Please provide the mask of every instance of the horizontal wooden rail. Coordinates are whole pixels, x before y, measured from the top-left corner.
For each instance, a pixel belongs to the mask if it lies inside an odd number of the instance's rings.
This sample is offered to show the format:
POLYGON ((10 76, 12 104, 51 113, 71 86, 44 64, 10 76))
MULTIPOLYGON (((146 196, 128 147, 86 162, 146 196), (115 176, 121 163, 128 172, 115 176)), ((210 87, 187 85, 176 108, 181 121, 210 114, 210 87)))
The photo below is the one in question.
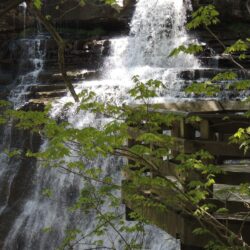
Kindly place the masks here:
POLYGON ((201 150, 202 149, 207 151, 213 155, 216 156, 226 156, 234 158, 234 157, 245 158, 250 158, 250 152, 245 153, 244 155, 244 151, 239 149, 239 145, 234 144, 230 144, 227 142, 216 141, 202 140, 192 140, 180 138, 175 138, 176 146, 175 150, 185 153, 189 154, 194 153, 201 150))

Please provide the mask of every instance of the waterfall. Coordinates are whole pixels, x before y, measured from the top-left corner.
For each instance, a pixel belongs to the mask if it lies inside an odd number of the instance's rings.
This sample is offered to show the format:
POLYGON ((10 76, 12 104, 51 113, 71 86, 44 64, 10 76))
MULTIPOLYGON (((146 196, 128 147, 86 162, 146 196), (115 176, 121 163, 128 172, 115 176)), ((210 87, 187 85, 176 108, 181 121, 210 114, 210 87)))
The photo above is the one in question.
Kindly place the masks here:
MULTIPOLYGON (((13 222, 17 216, 21 211, 23 201, 31 192, 32 183, 30 180, 34 173, 36 160, 21 158, 28 147, 35 145, 34 140, 38 144, 40 139, 30 133, 23 131, 18 131, 15 127, 13 120, 9 120, 5 126, 2 126, 0 146, 0 159, 1 163, 0 170, 0 222, 0 245, 2 246, 4 238, 11 227, 13 222), (6 151, 12 151, 15 150, 20 150, 21 157, 8 158, 6 151)), ((14 108, 18 109, 23 106, 28 99, 28 92, 30 87, 37 84, 38 76, 43 67, 43 60, 45 53, 43 44, 44 38, 39 32, 35 37, 14 40, 9 46, 20 56, 19 64, 16 67, 19 75, 12 85, 12 90, 9 96, 9 100, 12 101, 14 108)))
POLYGON ((90 84, 97 84, 105 88, 111 85, 126 89, 134 85, 131 79, 135 75, 139 75, 141 80, 144 81, 151 79, 157 79, 162 81, 167 89, 162 94, 162 100, 173 99, 177 97, 185 97, 185 94, 181 91, 184 81, 178 78, 178 74, 184 70, 191 70, 199 68, 199 62, 193 55, 181 54, 177 57, 168 57, 172 50, 182 44, 187 44, 192 42, 189 37, 185 29, 186 15, 186 11, 191 6, 190 2, 181 0, 141 0, 137 2, 136 9, 131 24, 130 36, 114 39, 112 41, 112 55, 106 61, 102 83, 92 82, 90 84))
POLYGON ((27 6, 26 2, 24 2, 19 5, 22 9, 23 11, 23 35, 25 39, 26 33, 26 25, 27 11, 27 6))
POLYGON ((153 67, 176 68, 174 67, 182 68, 193 67, 194 63, 189 61, 190 57, 184 56, 176 59, 168 57, 172 49, 186 42, 188 38, 185 29, 186 16, 185 14, 186 10, 182 0, 171 0, 167 1, 163 0, 153 1, 148 1, 144 0, 138 2, 135 14, 131 24, 130 38, 129 43, 129 50, 127 54, 127 61, 126 65, 133 66, 139 65, 143 66, 147 65, 153 67))
MULTIPOLYGON (((184 69, 193 69, 199 67, 198 61, 192 56, 182 54, 176 58, 168 58, 170 51, 181 44, 186 43, 189 39, 184 27, 188 5, 183 3, 183 0, 139 0, 131 24, 131 31, 129 36, 112 39, 112 53, 106 60, 103 70, 103 75, 100 80, 78 83, 77 91, 79 92, 84 88, 92 89, 97 93, 99 100, 114 99, 119 106, 124 102, 130 102, 126 93, 127 89, 134 85, 131 79, 134 75, 139 75, 143 81, 150 79, 160 79, 166 87, 165 92, 161 93, 163 100, 177 97, 182 83, 177 74, 184 69)), ((26 250, 50 250, 57 248, 65 235, 65 230, 76 227, 86 234, 92 231, 95 225, 94 214, 84 215, 80 213, 72 213, 68 210, 68 206, 72 205, 76 199, 80 189, 84 185, 78 177, 55 168, 46 169, 38 165, 32 181, 32 193, 23 205, 22 211, 16 219, 5 241, 4 249, 9 250, 15 249, 26 250), (42 196, 42 191, 47 188, 51 190, 55 198, 51 199, 42 196), (50 228, 49 233, 44 232, 44 228, 50 228)), ((101 126, 105 120, 90 113, 82 112, 76 114, 77 104, 65 114, 62 108, 65 103, 72 100, 71 95, 54 102, 51 114, 54 118, 63 114, 74 127, 81 128, 88 126, 101 126)), ((147 226, 144 248, 155 250, 174 250, 179 249, 178 242, 162 231, 152 226, 147 226)), ((88 166, 101 165, 105 176, 112 176, 119 183, 121 179, 120 171, 124 163, 124 159, 112 157, 106 159, 100 158, 88 166)), ((107 233, 114 241, 117 250, 121 250, 125 247, 120 243, 111 228, 107 233)), ((109 242, 108 237, 86 239, 85 244, 89 244, 98 239, 102 239, 108 246, 109 242)), ((17 103, 21 103, 14 90, 12 99, 17 103)), ((23 85, 30 82, 27 78, 23 82, 21 78, 22 89, 26 89, 23 85)), ((75 249, 84 250, 86 245, 79 244, 75 249)), ((102 211, 108 211, 108 207, 104 205, 102 211)), ((46 147, 46 140, 40 149, 46 147)), ((41 70, 41 65, 37 70, 41 70)))
POLYGON ((9 99, 14 105, 14 108, 17 109, 22 107, 28 99, 27 97, 28 91, 31 87, 37 85, 38 77, 41 72, 43 68, 45 53, 45 48, 44 44, 45 37, 38 32, 35 38, 27 38, 18 40, 14 42, 13 46, 17 46, 21 47, 22 54, 20 56, 21 58, 19 68, 19 77, 16 79, 15 84, 16 87, 11 91, 9 99))

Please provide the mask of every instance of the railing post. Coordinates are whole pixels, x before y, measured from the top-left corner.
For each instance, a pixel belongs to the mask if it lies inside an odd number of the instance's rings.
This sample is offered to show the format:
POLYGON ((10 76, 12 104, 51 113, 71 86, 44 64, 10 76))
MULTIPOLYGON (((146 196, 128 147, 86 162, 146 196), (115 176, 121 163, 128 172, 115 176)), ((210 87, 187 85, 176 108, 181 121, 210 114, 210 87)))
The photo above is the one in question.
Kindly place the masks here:
POLYGON ((180 122, 180 135, 182 138, 189 139, 193 139, 195 136, 195 131, 191 124, 188 124, 185 119, 182 119, 180 122))
POLYGON ((200 129, 201 139, 209 139, 210 137, 210 132, 209 121, 207 120, 202 120, 200 123, 200 129))

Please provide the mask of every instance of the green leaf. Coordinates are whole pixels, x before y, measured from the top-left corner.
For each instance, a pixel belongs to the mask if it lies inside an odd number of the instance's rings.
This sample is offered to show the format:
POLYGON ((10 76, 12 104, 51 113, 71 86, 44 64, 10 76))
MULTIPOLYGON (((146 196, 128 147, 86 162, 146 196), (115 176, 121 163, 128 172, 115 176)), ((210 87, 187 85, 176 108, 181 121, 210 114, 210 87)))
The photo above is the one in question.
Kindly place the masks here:
POLYGON ((139 154, 137 155, 149 154, 151 153, 151 149, 148 147, 141 145, 135 145, 129 149, 134 153, 139 154))
POLYGON ((185 90, 186 93, 193 93, 198 95, 203 94, 207 95, 208 96, 213 96, 220 92, 220 86, 215 84, 210 81, 205 81, 207 82, 199 83, 194 83, 187 87, 185 90))
POLYGON ((35 8, 39 9, 40 11, 42 4, 42 0, 34 0, 34 4, 35 8))
POLYGON ((48 198, 51 198, 53 194, 51 189, 45 189, 42 191, 42 195, 48 198))
POLYGON ((45 233, 51 233, 53 231, 52 227, 46 227, 41 230, 45 233))
POLYGON ((189 54, 195 54, 199 53, 203 51, 203 46, 198 44, 190 44, 186 46, 182 45, 177 48, 173 49, 169 55, 169 57, 171 57, 179 55, 179 53, 184 52, 182 53, 189 54))
POLYGON ((230 211, 226 208, 219 208, 216 212, 216 213, 221 214, 226 214, 230 211))
POLYGON ((189 29, 193 29, 197 28, 201 26, 209 26, 217 24, 219 22, 218 15, 219 17, 219 13, 216 9, 215 6, 210 4, 210 5, 200 7, 198 10, 192 13, 192 20, 187 24, 187 28, 189 29))
POLYGON ((163 136, 161 135, 156 134, 152 133, 145 133, 141 134, 141 135, 137 137, 137 141, 142 141, 146 143, 157 142, 164 142, 163 136))
POLYGON ((237 79, 238 75, 234 72, 222 72, 224 73, 220 73, 215 76, 212 78, 212 82, 225 81, 233 80, 237 79))
POLYGON ((240 40, 237 41, 232 45, 226 49, 224 53, 229 53, 229 54, 237 52, 244 52, 248 50, 249 49, 249 45, 247 43, 240 39, 240 40))
POLYGON ((209 234, 209 230, 208 230, 204 228, 197 228, 193 230, 193 234, 198 235, 200 235, 209 234))

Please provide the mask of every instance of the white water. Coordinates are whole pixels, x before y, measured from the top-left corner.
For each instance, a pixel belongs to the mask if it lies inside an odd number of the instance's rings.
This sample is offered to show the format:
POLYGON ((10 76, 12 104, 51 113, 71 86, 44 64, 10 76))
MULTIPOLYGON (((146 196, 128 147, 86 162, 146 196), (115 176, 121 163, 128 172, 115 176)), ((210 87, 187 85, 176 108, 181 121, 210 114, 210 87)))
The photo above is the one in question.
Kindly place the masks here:
POLYGON ((19 5, 22 9, 23 11, 23 35, 25 39, 26 36, 26 25, 27 11, 27 6, 26 2, 24 2, 19 5))
POLYGON ((7 155, 4 151, 6 150, 11 151, 10 145, 11 145, 12 124, 12 120, 4 126, 3 136, 1 138, 2 140, 0 144, 0 159, 1 163, 0 174, 0 184, 1 182, 0 190, 1 194, 0 211, 0 216, 7 206, 8 201, 10 194, 11 184, 18 170, 18 162, 11 164, 11 160, 7 157, 7 155))
MULTIPOLYGON (((78 92, 87 87, 94 90, 101 100, 114 99, 118 105, 131 101, 126 93, 127 89, 133 85, 132 76, 139 75, 142 80, 153 79, 162 80, 167 89, 162 93, 162 100, 175 98, 181 87, 181 82, 178 78, 178 72, 184 69, 193 69, 200 66, 194 56, 181 55, 177 58, 167 58, 172 49, 189 40, 184 28, 186 8, 181 0, 139 0, 137 4, 136 9, 131 25, 131 36, 112 40, 112 52, 105 64, 102 80, 79 83, 78 92)), ((39 167, 34 178, 34 193, 24 204, 23 211, 17 219, 5 242, 5 249, 46 250, 55 249, 63 238, 65 229, 77 226, 86 234, 92 230, 95 224, 94 214, 86 215, 70 213, 67 208, 74 200, 83 184, 80 179, 75 176, 64 173, 57 169, 50 170, 39 167), (50 188, 56 200, 48 200, 41 195, 43 189, 50 188), (52 227, 51 233, 43 233, 43 228, 52 227)), ((161 250, 170 250, 179 249, 178 243, 165 233, 152 226, 148 226, 144 245, 144 249, 161 250)), ((81 128, 87 126, 99 126, 105 121, 101 118, 88 113, 75 113, 76 105, 65 114, 74 127, 81 128)), ((124 160, 110 157, 106 159, 96 159, 95 165, 101 165, 105 175, 114 177, 118 183, 121 179, 120 172, 124 160)), ((105 245, 109 245, 109 236, 115 241, 115 249, 122 250, 124 245, 119 242, 116 234, 110 229, 105 237, 100 237, 104 240, 105 245)), ((62 107, 67 101, 72 101, 71 97, 67 96, 54 103, 53 116, 61 116, 62 107)), ((89 247, 85 245, 79 245, 73 249, 83 250, 89 247)), ((91 238, 83 243, 90 243, 99 238, 91 238)), ((107 211, 108 207, 103 205, 102 211, 107 211)), ((127 238, 128 234, 123 236, 127 238)), ((42 146, 46 147, 46 143, 42 146)))
POLYGON ((16 83, 17 87, 16 87, 11 91, 9 99, 14 105, 14 108, 17 109, 21 108, 27 100, 28 89, 33 86, 38 84, 38 77, 43 68, 45 52, 45 48, 41 48, 41 42, 46 38, 39 34, 33 39, 22 39, 18 42, 21 46, 23 52, 21 60, 22 63, 19 66, 20 70, 29 71, 26 73, 21 73, 19 77, 16 79, 16 83), (30 68, 32 69, 30 72, 30 68))
MULTIPOLYGON (((32 86, 37 84, 37 78, 42 69, 43 65, 44 50, 41 49, 41 42, 44 37, 38 35, 33 39, 22 39, 14 41, 12 45, 15 51, 20 50, 21 59, 21 63, 16 68, 21 72, 19 77, 16 79, 14 84, 17 85, 10 93, 9 100, 12 101, 14 108, 18 109, 25 104, 26 100, 27 89, 32 86), (32 70, 30 73, 30 68, 32 70)), ((13 133, 14 129, 14 124, 12 120, 11 120, 3 127, 3 131, 1 135, 0 148, 0 163, 1 161, 0 170, 0 191, 1 195, 0 204, 0 215, 4 214, 9 208, 8 206, 12 188, 13 182, 17 175, 21 167, 22 160, 10 159, 4 151, 11 151, 21 147, 24 143, 18 137, 16 132, 13 133)), ((26 4, 21 4, 25 11, 24 13, 26 14, 26 4)), ((21 136, 22 133, 18 134, 21 136)))
MULTIPOLYGON (((183 0, 141 0, 137 2, 136 9, 131 24, 130 36, 118 38, 111 40, 112 44, 112 49, 111 56, 107 59, 103 70, 104 73, 101 81, 97 81, 85 82, 79 86, 79 92, 83 87, 95 86, 94 90, 99 87, 98 92, 104 93, 107 88, 111 91, 110 87, 115 86, 120 88, 120 94, 124 95, 127 89, 133 86, 132 76, 139 75, 142 81, 153 79, 161 80, 164 84, 166 88, 161 94, 161 101, 172 99, 180 96, 180 92, 183 82, 182 80, 178 78, 178 73, 184 70, 192 70, 200 67, 197 59, 193 55, 182 54, 177 57, 168 57, 172 50, 180 45, 192 42, 189 38, 185 29, 186 16, 186 12, 190 5, 188 0, 184 5, 183 0)), ((186 95, 182 94, 183 98, 186 95)))

